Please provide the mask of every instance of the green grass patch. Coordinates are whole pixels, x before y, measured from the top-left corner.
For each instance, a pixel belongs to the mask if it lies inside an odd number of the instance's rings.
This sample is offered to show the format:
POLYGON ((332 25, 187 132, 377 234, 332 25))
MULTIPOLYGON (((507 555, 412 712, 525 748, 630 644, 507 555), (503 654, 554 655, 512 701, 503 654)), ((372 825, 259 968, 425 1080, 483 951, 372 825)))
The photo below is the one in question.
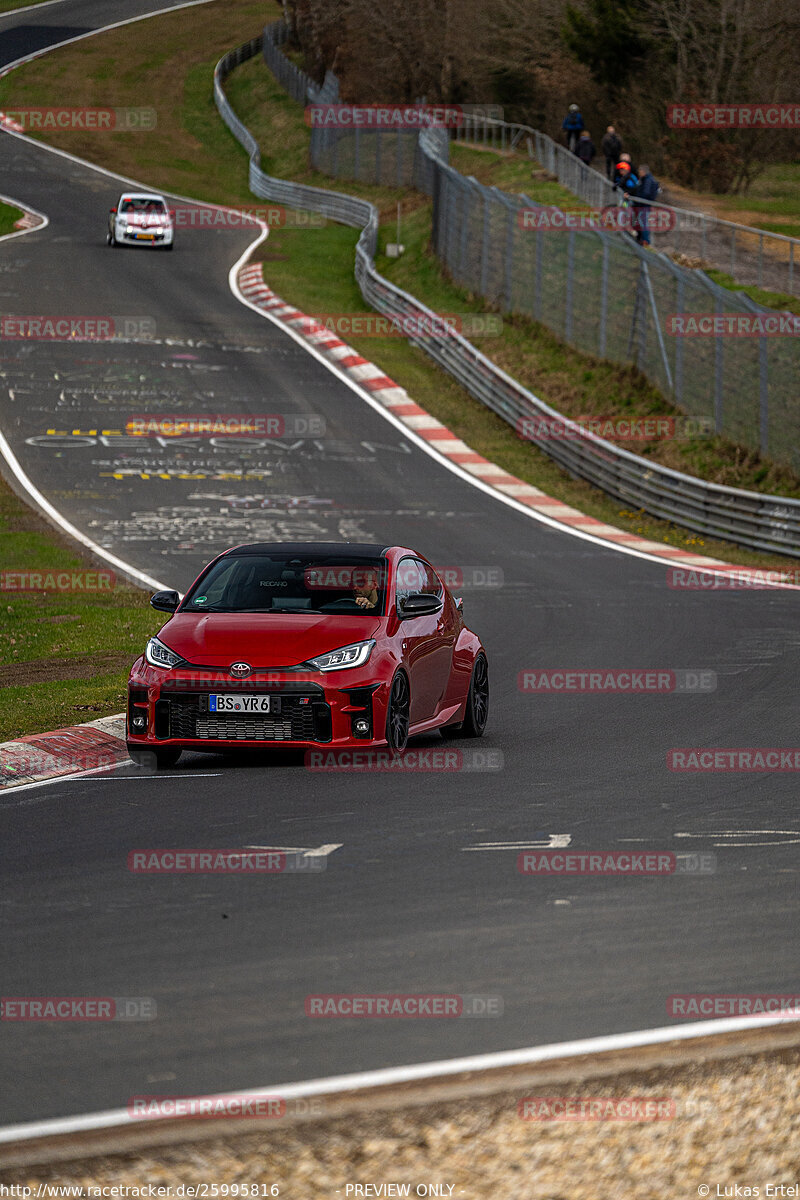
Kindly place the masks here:
MULTIPOLYGON (((743 285, 734 280, 729 274, 715 268, 706 268, 705 273, 714 281, 730 290, 742 292, 759 304, 782 311, 787 311, 800 315, 800 298, 784 293, 768 291, 753 285, 743 285)), ((798 270, 800 270, 800 261, 798 261, 798 270)))
POLYGON ((19 209, 13 206, 0 202, 0 236, 13 232, 15 223, 23 217, 24 213, 19 209))
POLYGON ((588 211, 590 206, 581 201, 559 183, 555 177, 548 174, 536 160, 528 156, 524 145, 516 152, 501 152, 468 144, 451 142, 450 149, 450 164, 464 175, 473 176, 485 186, 494 186, 506 192, 522 193, 536 203, 551 205, 576 211, 588 211))
MULTIPOLYGON (((0 742, 25 734, 90 720, 122 710, 128 670, 148 639, 163 623, 163 618, 149 607, 147 594, 119 581, 113 589, 104 593, 0 590, 0 678, 3 688, 3 703, 0 715, 0 742)), ((77 552, 29 508, 0 479, 0 536, 3 546, 3 571, 78 572, 97 571, 99 566, 77 552)))
POLYGON ((0 0, 0 13, 8 14, 18 9, 29 6, 29 4, 40 4, 45 2, 45 0, 23 0, 23 4, 18 0, 0 0))

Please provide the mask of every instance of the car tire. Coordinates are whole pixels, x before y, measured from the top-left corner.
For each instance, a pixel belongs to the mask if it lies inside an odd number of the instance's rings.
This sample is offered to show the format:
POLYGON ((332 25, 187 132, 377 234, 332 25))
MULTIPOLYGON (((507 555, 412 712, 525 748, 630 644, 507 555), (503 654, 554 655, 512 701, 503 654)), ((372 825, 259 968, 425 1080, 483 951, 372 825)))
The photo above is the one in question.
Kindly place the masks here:
POLYGON ((479 654, 474 662, 466 704, 464 720, 441 728, 442 735, 469 738, 479 738, 483 735, 488 718, 489 689, 488 680, 488 663, 484 654, 479 654))
POLYGON ((165 747, 156 749, 138 747, 129 745, 128 750, 129 757, 138 768, 147 773, 170 769, 176 765, 183 751, 172 747, 165 747))
POLYGON ((403 671, 398 671, 393 678, 387 707, 386 728, 386 740, 390 751, 398 754, 403 752, 407 746, 410 720, 410 690, 407 677, 403 671))
POLYGON ((172 251, 174 247, 174 243, 169 243, 163 248, 167 251, 172 251))
POLYGON ((107 235, 107 245, 113 248, 116 247, 117 243, 113 233, 109 232, 107 235))

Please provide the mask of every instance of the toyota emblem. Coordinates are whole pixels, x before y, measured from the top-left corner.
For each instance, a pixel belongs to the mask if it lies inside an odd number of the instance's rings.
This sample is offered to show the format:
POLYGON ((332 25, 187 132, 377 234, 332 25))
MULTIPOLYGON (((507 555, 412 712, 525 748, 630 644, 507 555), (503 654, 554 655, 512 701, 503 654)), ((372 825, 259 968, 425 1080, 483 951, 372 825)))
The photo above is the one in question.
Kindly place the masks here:
POLYGON ((247 662, 234 662, 230 668, 230 673, 240 679, 249 676, 252 668, 247 662))

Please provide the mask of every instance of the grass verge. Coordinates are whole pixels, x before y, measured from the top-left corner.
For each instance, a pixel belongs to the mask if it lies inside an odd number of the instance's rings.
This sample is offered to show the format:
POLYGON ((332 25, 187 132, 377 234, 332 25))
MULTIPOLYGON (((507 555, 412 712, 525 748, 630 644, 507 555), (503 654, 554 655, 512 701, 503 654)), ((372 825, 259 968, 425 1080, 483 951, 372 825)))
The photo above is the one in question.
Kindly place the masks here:
MULTIPOLYGON (((149 638, 164 622, 149 606, 147 594, 120 581, 109 592, 51 591, 25 592, 7 589, 7 577, 0 589, 0 685, 3 689, 3 704, 0 716, 0 741, 94 719, 124 710, 128 669, 149 638)), ((0 534, 3 546, 3 572, 96 572, 98 565, 79 552, 31 509, 0 478, 0 534)))
POLYGON ((0 236, 14 232, 15 223, 23 217, 24 213, 19 209, 13 206, 0 202, 0 236))

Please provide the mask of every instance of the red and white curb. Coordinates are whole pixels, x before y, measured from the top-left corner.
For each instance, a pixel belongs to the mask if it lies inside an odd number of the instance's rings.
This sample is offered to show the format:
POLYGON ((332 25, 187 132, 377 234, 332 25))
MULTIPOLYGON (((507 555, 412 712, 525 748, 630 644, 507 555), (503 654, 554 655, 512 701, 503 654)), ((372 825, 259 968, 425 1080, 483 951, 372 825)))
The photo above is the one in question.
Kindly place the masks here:
POLYGON ((488 486, 566 527, 588 533, 619 548, 634 549, 665 561, 695 569, 746 573, 748 569, 650 540, 612 526, 586 515, 507 472, 501 467, 475 452, 444 425, 413 401, 406 391, 384 373, 381 368, 365 359, 314 317, 307 315, 288 304, 273 292, 263 281, 263 263, 250 263, 239 270, 237 283, 247 301, 285 323, 330 360, 434 450, 488 486))
MULTIPOLYGON (((14 223, 14 232, 0 236, 0 241, 15 237, 34 229, 45 226, 50 223, 44 214, 30 208, 15 198, 0 194, 0 202, 7 204, 22 211, 23 215, 14 223)), ((0 125, 6 124, 4 120, 0 120, 0 125)))
POLYGON ((128 755, 125 738, 125 717, 121 714, 70 727, 27 736, 0 744, 0 792, 9 788, 89 771, 108 769, 128 760, 128 755))

